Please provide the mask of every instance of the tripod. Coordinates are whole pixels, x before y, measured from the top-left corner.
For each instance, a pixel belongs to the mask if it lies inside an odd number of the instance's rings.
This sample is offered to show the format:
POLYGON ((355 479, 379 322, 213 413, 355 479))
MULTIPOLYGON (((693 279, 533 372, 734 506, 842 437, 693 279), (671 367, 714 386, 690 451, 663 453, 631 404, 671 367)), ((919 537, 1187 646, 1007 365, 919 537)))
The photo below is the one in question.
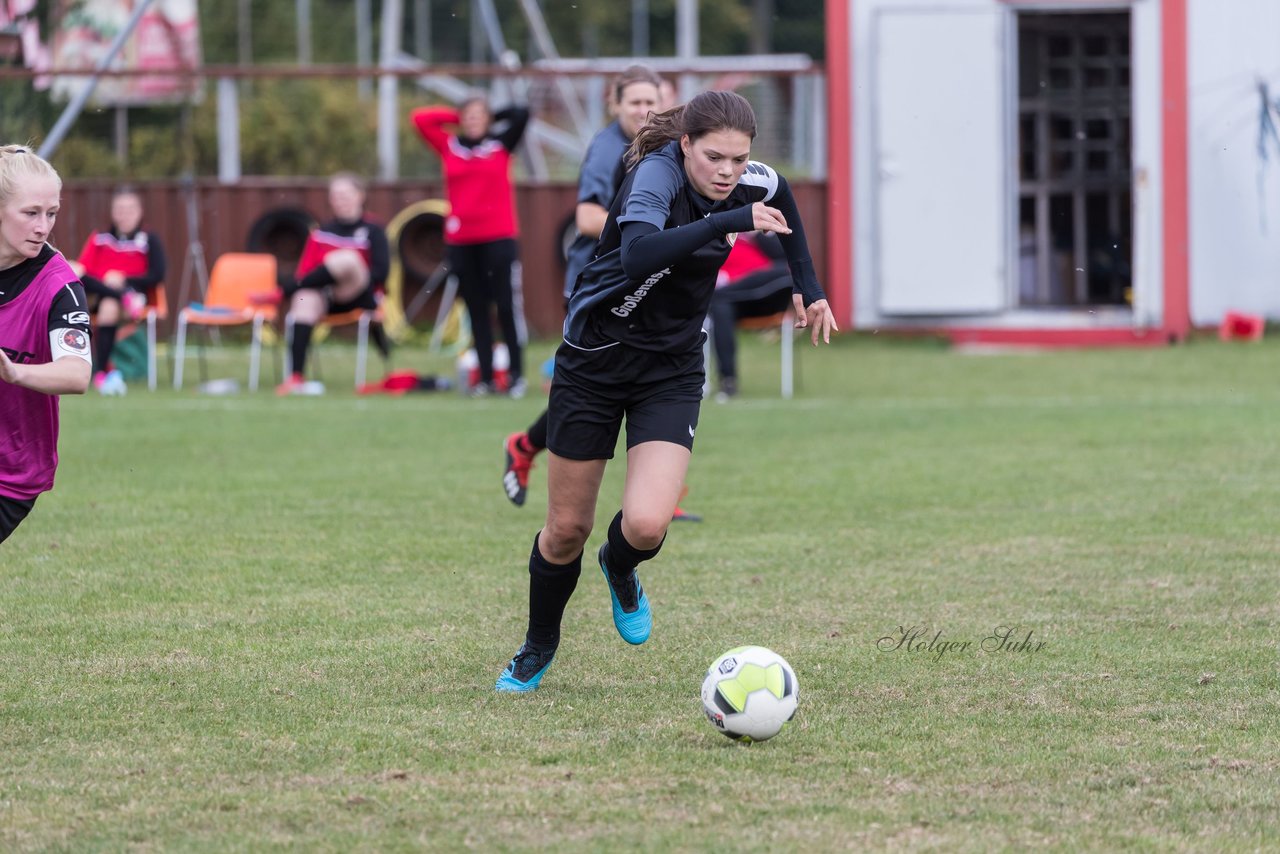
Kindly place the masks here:
MULTIPOLYGON (((193 278, 198 286, 201 299, 206 299, 209 275, 202 243, 199 238, 199 223, 193 176, 189 173, 183 177, 183 192, 185 201, 189 240, 185 256, 178 305, 180 310, 187 305, 193 278)), ((221 343, 218 331, 215 326, 211 331, 215 343, 221 343)))

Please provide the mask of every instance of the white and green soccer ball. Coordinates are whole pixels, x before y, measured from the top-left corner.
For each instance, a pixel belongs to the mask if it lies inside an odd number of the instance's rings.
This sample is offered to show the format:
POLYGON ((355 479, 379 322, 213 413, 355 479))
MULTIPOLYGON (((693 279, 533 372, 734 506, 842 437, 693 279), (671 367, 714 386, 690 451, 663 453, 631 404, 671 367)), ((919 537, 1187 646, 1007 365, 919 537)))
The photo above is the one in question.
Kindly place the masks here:
POLYGON ((792 667, 777 653, 761 646, 744 646, 730 650, 716 659, 709 668, 703 682, 701 693, 705 714, 713 726, 727 737, 744 742, 760 742, 777 735, 795 714, 798 702, 798 683, 792 667))

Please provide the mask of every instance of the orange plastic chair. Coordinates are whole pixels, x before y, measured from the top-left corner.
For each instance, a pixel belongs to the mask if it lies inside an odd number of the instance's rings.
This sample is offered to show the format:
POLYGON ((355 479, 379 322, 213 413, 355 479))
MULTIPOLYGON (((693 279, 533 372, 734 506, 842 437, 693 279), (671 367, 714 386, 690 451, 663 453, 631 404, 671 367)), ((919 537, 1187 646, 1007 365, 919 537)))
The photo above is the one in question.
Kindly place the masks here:
MULTIPOLYGON (((329 314, 320 322, 325 326, 330 328, 355 324, 357 328, 357 337, 355 379, 355 389, 360 389, 366 382, 369 333, 371 322, 384 323, 384 316, 381 304, 375 309, 354 309, 350 311, 334 314, 329 314)), ((294 322, 293 315, 290 313, 285 315, 284 375, 288 376, 292 373, 291 350, 294 322)))
MULTIPOLYGON (((269 297, 277 291, 277 262, 275 256, 267 253, 225 253, 217 259, 211 272, 204 303, 194 303, 182 309, 178 315, 175 350, 174 389, 182 389, 187 325, 214 327, 252 324, 249 390, 255 392, 258 386, 263 323, 275 321, 277 310, 275 305, 255 303, 255 296, 269 297)), ((201 381, 206 380, 202 346, 200 352, 201 381)))

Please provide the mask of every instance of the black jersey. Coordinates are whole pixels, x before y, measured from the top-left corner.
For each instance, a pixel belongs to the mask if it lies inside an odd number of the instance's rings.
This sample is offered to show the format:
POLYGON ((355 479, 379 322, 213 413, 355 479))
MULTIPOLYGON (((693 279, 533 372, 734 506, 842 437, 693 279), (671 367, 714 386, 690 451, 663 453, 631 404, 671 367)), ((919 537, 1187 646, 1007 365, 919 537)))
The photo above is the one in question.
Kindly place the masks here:
MULTIPOLYGON (((66 329, 78 330, 87 336, 90 330, 90 317, 87 311, 85 293, 80 282, 73 280, 66 283, 50 307, 48 315, 48 331, 52 333, 66 329)), ((25 259, 18 264, 0 272, 0 304, 8 303, 21 295, 54 255, 56 251, 46 243, 35 258, 25 259)))
MULTIPOLYGON (((786 199, 785 208, 794 212, 794 202, 784 180, 764 163, 750 162, 734 190, 722 201, 710 201, 696 192, 687 180, 679 143, 674 141, 645 157, 626 177, 613 203, 593 259, 584 269, 570 300, 564 328, 565 342, 582 349, 595 349, 619 343, 650 351, 685 352, 701 348, 704 335, 702 327, 715 286, 717 274, 731 248, 730 234, 753 229, 752 204, 786 199), (622 267, 622 227, 629 222, 647 223, 664 232, 694 226, 706 239, 675 262, 638 279, 629 277, 622 267)), ((801 232, 786 248, 798 289, 810 300, 823 298, 801 232)))

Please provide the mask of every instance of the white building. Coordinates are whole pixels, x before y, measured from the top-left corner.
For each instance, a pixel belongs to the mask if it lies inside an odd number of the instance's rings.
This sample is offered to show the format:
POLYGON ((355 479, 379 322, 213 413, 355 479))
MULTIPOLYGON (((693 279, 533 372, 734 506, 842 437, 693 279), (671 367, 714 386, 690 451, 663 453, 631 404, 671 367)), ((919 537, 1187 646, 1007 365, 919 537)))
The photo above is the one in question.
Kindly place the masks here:
POLYGON ((1280 0, 1058 0, 827 0, 827 56, 830 99, 829 272, 836 311, 856 328, 944 329, 958 339, 1072 344, 1160 342, 1182 338, 1194 326, 1215 326, 1229 309, 1280 318, 1280 135, 1265 120, 1280 121, 1280 0))

